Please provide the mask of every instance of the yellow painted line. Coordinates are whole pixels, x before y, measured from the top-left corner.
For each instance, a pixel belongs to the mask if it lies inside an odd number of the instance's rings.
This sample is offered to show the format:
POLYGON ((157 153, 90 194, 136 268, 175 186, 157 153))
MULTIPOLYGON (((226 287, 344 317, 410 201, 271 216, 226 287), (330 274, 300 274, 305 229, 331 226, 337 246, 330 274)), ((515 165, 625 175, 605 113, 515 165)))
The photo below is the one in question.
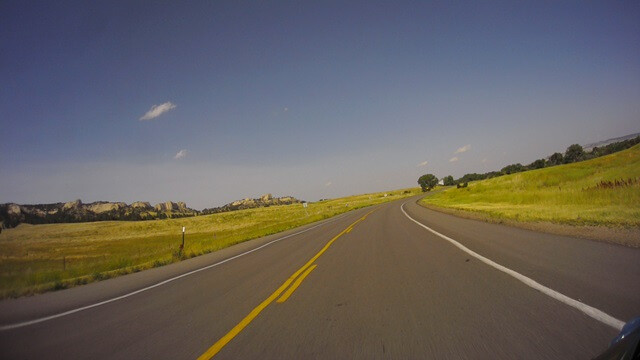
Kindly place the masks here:
POLYGON ((273 293, 266 299, 256 307, 225 335, 214 344, 204 353, 198 357, 198 360, 208 360, 215 356, 218 352, 236 336, 252 321, 270 304, 284 292, 294 280, 310 266, 341 236, 346 233, 347 229, 366 219, 366 217, 377 209, 374 209, 353 223, 348 227, 333 238, 315 255, 304 265, 299 269, 290 277, 273 293))
POLYGON ((310 267, 309 267, 293 284, 277 301, 277 303, 281 303, 285 302, 300 285, 304 280, 317 266, 318 265, 314 265, 310 267))
POLYGON ((198 357, 198 360, 210 359, 216 354, 239 333, 256 317, 288 287, 295 277, 293 275, 271 295, 259 305, 255 308, 243 319, 230 331, 220 339, 204 353, 198 357))
POLYGON ((347 228, 347 229, 346 233, 350 233, 353 228, 351 227, 347 228))

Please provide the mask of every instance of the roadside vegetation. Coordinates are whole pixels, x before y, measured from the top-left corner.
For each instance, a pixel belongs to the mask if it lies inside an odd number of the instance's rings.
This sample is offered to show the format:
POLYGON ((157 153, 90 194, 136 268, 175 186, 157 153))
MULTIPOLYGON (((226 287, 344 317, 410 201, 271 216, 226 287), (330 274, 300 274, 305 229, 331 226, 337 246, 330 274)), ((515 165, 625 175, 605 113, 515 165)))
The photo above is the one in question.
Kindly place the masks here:
MULTIPOLYGON (((607 155, 561 165, 508 174, 484 180, 468 182, 468 186, 453 187, 441 192, 425 198, 420 202, 424 205, 479 213, 497 220, 507 219, 522 222, 545 222, 574 225, 603 226, 615 228, 638 229, 640 225, 640 145, 636 145, 628 149, 607 155)), ((568 150, 581 156, 585 156, 583 151, 572 146, 568 150)))
MULTIPOLYGON (((533 170, 584 161, 593 159, 615 153, 632 147, 640 143, 640 136, 637 137, 609 144, 604 146, 591 148, 589 151, 585 151, 581 145, 577 144, 570 145, 566 150, 564 154, 557 152, 549 156, 545 159, 538 159, 527 165, 523 165, 519 163, 507 165, 499 171, 492 171, 485 173, 468 173, 456 180, 450 175, 444 177, 441 181, 441 185, 448 186, 466 187, 468 182, 487 179, 533 170)), ((418 181, 424 192, 429 190, 433 187, 423 186, 424 180, 426 176, 434 176, 431 174, 427 174, 420 177, 418 181)), ((435 178, 436 183, 439 181, 435 178)))
POLYGON ((13 229, 6 229, 0 233, 0 298, 12 297, 70 287, 163 265, 211 252, 242 242, 287 230, 360 208, 415 195, 421 191, 417 188, 413 188, 383 193, 366 194, 310 203, 305 207, 300 204, 267 207, 185 218, 134 222, 128 221, 109 221, 85 223, 31 225, 22 224, 13 229), (182 226, 186 227, 186 244, 184 250, 180 251, 182 226))

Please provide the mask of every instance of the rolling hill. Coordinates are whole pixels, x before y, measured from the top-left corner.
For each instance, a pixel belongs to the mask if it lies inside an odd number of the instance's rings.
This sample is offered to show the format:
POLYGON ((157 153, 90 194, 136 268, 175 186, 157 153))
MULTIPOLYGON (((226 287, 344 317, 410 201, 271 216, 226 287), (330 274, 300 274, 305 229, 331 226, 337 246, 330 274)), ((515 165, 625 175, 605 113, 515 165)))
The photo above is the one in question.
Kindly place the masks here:
POLYGON ((569 164, 529 171, 470 183, 467 188, 452 188, 424 199, 422 203, 429 206, 479 213, 497 220, 506 219, 521 222, 547 222, 559 224, 600 226, 616 228, 638 228, 640 224, 640 144, 629 149, 590 160, 569 164))

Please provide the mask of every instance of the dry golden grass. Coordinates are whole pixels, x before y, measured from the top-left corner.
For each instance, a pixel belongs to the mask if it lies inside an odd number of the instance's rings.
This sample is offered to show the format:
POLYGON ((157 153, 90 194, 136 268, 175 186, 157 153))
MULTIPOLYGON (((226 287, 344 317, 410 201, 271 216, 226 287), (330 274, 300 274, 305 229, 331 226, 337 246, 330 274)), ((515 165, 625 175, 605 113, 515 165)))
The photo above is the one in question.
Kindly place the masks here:
POLYGON ((126 221, 115 221, 84 223, 35 225, 23 224, 14 229, 3 230, 0 234, 0 297, 16 296, 72 286, 162 265, 214 251, 248 240, 276 233, 337 215, 351 210, 418 194, 418 188, 386 192, 390 195, 385 198, 384 193, 367 194, 311 203, 305 209, 301 204, 252 209, 186 218, 132 222, 126 221), (186 245, 183 253, 179 252, 182 225, 186 227, 186 245))

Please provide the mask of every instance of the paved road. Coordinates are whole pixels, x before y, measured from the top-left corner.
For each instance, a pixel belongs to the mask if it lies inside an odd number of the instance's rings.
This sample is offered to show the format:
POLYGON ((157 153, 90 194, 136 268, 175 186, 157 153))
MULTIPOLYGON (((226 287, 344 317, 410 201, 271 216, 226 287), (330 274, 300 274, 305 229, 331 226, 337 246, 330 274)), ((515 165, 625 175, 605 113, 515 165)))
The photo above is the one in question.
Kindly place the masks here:
POLYGON ((415 198, 355 211, 324 223, 257 240, 177 264, 77 288, 22 299, 0 302, 0 326, 15 324, 82 307, 119 296, 125 298, 54 319, 0 332, 0 359, 116 358, 193 359, 207 353, 222 359, 290 359, 484 358, 587 359, 603 351, 617 330, 483 262, 410 220, 407 216, 456 241, 472 251, 556 291, 623 321, 640 314, 640 250, 603 243, 545 234, 453 217, 419 207, 415 198), (134 291, 232 257, 266 244, 270 245, 229 261, 129 296, 134 291), (291 236, 270 244, 285 235, 291 236))

